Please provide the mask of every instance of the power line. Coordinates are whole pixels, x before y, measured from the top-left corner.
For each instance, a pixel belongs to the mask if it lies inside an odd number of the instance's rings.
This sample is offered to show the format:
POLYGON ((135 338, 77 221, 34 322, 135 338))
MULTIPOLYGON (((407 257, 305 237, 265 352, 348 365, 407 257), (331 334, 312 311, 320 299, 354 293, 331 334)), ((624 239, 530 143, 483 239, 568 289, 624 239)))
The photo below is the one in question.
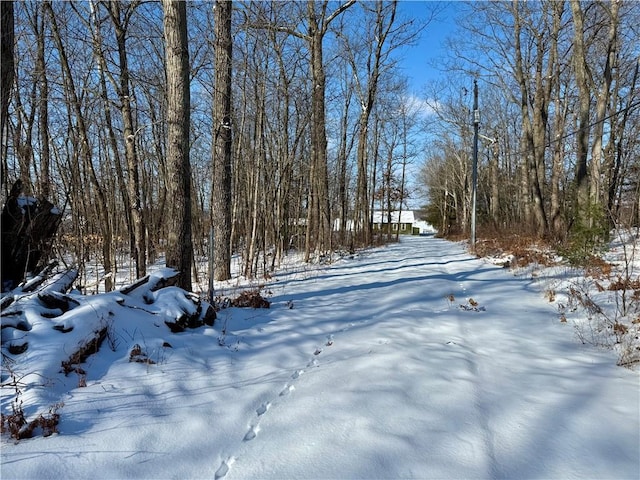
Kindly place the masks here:
POLYGON ((541 148, 545 149, 550 147, 554 144, 565 140, 585 130, 590 129, 601 123, 605 122, 607 120, 630 110, 640 105, 640 100, 639 100, 619 110, 608 115, 602 119, 591 123, 588 125, 574 130, 554 139, 550 139, 544 145, 535 145, 519 151, 505 154, 504 156, 508 157, 523 156, 531 153, 535 150, 541 148))

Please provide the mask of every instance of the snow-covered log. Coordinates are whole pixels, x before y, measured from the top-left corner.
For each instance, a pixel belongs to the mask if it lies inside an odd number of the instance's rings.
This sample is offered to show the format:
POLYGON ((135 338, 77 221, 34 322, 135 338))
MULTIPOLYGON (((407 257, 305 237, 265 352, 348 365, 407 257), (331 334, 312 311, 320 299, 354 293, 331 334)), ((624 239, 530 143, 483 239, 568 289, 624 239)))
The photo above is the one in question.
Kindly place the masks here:
POLYGON ((144 295, 145 293, 152 292, 168 286, 173 286, 177 283, 179 272, 170 268, 164 268, 135 281, 135 282, 119 290, 122 294, 129 295, 134 293, 144 295))
POLYGON ((39 348, 29 338, 34 325, 55 330, 64 334, 68 340, 71 331, 80 338, 74 352, 82 353, 63 360, 63 368, 66 372, 74 370, 76 365, 84 361, 85 355, 97 350, 105 337, 107 320, 123 307, 139 312, 153 323, 159 325, 164 324, 170 331, 175 333, 208 325, 212 326, 216 317, 215 307, 194 294, 173 286, 179 273, 172 269, 165 268, 151 274, 116 292, 110 292, 97 295, 83 295, 77 292, 71 292, 77 273, 77 269, 68 269, 53 273, 49 271, 46 277, 42 274, 36 279, 14 289, 3 297, 1 313, 2 319, 2 333, 1 337, 3 353, 18 355, 29 349, 39 348), (95 325, 79 321, 88 310, 93 311, 96 319, 95 325))

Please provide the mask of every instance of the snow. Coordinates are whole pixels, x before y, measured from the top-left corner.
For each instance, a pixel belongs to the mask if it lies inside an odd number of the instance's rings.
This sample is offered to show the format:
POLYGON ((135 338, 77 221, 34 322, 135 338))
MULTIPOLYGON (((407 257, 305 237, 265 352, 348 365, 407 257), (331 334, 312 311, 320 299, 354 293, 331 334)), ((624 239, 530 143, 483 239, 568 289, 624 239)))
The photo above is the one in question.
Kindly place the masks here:
MULTIPOLYGON (((2 478, 137 479, 444 478, 638 479, 640 472, 640 398, 639 372, 616 366, 615 351, 578 342, 571 322, 560 323, 557 302, 548 302, 536 280, 470 256, 462 245, 431 237, 403 237, 400 243, 364 252, 313 270, 301 265, 284 269, 262 288, 272 302, 271 309, 221 309, 214 325, 174 334, 160 321, 150 321, 144 299, 128 299, 129 305, 115 308, 106 295, 97 296, 65 314, 76 328, 65 334, 50 327, 64 320, 31 317, 30 343, 47 347, 25 352, 14 367, 23 382, 31 382, 21 395, 27 415, 44 412, 61 401, 59 433, 18 442, 2 437, 2 478), (60 373, 60 360, 102 321, 110 324, 110 341, 84 363, 86 387, 79 387, 79 375, 60 373), (129 362, 130 349, 137 343, 154 363, 129 362)), ((2 388, 3 413, 9 413, 14 392, 2 388)), ((153 307, 171 309, 172 288, 153 307)))

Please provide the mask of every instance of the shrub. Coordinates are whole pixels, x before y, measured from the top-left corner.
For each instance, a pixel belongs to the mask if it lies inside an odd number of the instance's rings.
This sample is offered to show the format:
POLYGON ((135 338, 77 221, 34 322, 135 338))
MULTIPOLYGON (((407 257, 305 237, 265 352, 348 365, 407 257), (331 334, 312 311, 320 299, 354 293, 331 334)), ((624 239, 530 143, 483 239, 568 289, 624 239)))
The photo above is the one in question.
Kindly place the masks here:
POLYGON ((12 414, 0 414, 0 433, 4 434, 8 434, 17 441, 35 436, 38 433, 46 437, 58 432, 57 427, 59 423, 60 416, 58 410, 64 406, 63 402, 51 406, 47 415, 39 414, 34 420, 28 421, 25 414, 23 407, 21 384, 14 372, 11 372, 11 382, 4 386, 12 386, 15 390, 15 396, 11 403, 12 410, 12 414))
POLYGON ((609 225, 603 209, 599 204, 590 204, 575 220, 570 230, 566 243, 559 249, 561 254, 574 266, 586 266, 595 261, 594 258, 604 250, 609 240, 609 225))

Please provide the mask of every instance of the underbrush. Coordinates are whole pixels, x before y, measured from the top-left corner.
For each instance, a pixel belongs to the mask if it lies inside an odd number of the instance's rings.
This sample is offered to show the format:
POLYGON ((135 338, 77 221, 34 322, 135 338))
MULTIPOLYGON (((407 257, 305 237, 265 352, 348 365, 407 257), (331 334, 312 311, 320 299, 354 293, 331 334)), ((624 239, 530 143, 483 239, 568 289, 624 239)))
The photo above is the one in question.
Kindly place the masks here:
POLYGON ((551 266, 558 263, 558 257, 552 246, 548 243, 535 237, 525 235, 513 234, 509 234, 496 237, 491 237, 480 239, 476 242, 475 254, 481 257, 504 258, 504 266, 513 268, 520 267, 525 267, 532 264, 540 266, 551 266))
POLYGON ((58 411, 65 405, 60 403, 51 406, 47 414, 37 414, 34 419, 28 420, 23 408, 22 393, 22 384, 13 371, 10 376, 10 381, 2 385, 4 387, 13 387, 15 395, 11 403, 12 413, 0 415, 0 433, 3 435, 8 435, 17 442, 23 439, 31 438, 40 435, 47 437, 58 432, 57 428, 60 418, 58 411))
POLYGON ((504 234, 486 237, 476 242, 475 254, 510 269, 517 275, 529 275, 544 292, 548 301, 557 304, 559 321, 572 323, 577 337, 581 343, 611 349, 616 352, 618 366, 635 367, 640 363, 640 236, 637 231, 614 231, 608 248, 588 255, 566 255, 566 248, 526 235, 504 234))

